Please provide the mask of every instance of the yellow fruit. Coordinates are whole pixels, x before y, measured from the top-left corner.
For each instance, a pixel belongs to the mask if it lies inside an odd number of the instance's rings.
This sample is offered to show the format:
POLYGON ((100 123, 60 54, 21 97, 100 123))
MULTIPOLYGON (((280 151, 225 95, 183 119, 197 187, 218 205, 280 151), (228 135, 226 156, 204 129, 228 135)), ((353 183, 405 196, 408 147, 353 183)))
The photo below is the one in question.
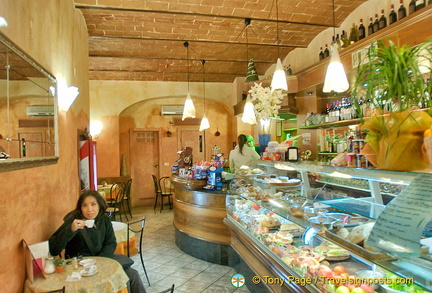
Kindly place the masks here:
POLYGON ((431 129, 430 127, 429 129, 427 129, 424 133, 424 137, 431 137, 432 136, 431 129))

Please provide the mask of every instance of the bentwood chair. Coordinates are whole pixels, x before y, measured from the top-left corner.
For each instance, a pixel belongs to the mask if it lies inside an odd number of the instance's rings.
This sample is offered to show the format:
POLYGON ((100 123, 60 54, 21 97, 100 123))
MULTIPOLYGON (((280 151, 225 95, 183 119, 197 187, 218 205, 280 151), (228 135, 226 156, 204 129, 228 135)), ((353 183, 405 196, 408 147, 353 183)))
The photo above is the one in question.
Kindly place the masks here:
POLYGON ((128 226, 127 233, 127 254, 129 258, 130 256, 130 232, 131 232, 135 233, 135 237, 139 236, 138 252, 139 254, 143 269, 147 279, 147 281, 150 287, 150 283, 148 275, 145 266, 142 254, 142 248, 143 234, 145 225, 146 217, 144 216, 143 215, 142 219, 136 221, 130 222, 126 225, 128 226))
POLYGON ((127 211, 131 217, 132 219, 131 206, 131 191, 132 179, 129 179, 126 183, 124 199, 125 204, 126 202, 127 211))
POLYGON ((154 175, 152 175, 152 178, 154 183, 155 195, 154 210, 154 212, 157 205, 158 200, 160 196, 161 192, 159 185, 159 182, 156 176, 154 175))
POLYGON ((169 205, 169 209, 172 209, 172 203, 171 201, 173 193, 173 187, 171 182, 170 177, 161 177, 159 181, 161 203, 160 213, 163 210, 164 202, 163 198, 164 200, 165 196, 168 200, 169 205))
MULTIPOLYGON (((106 211, 111 218, 115 221, 116 220, 115 218, 117 214, 119 215, 120 219, 121 222, 122 220, 123 207, 124 201, 125 189, 126 187, 124 182, 117 182, 113 184, 112 184, 109 197, 106 199, 107 203, 107 207, 108 206, 106 211)), ((128 221, 128 217, 124 212, 125 218, 126 216, 126 221, 128 221)))

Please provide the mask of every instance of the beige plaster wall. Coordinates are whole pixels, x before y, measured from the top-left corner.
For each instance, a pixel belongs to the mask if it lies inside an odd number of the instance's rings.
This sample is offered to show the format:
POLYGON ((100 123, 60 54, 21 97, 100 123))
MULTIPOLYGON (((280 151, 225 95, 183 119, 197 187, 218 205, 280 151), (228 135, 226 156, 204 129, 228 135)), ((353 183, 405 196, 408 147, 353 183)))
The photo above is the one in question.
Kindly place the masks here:
POLYGON ((0 241, 0 283, 2 292, 22 292, 25 279, 24 261, 22 251, 22 238, 30 244, 46 240, 62 222, 63 216, 74 207, 79 193, 78 166, 77 129, 82 129, 88 125, 88 63, 87 30, 81 13, 74 8, 72 0, 53 1, 49 0, 0 0, 1 16, 5 18, 9 25, 0 30, 55 76, 64 80, 69 85, 79 86, 79 96, 68 112, 59 112, 59 142, 60 150, 58 163, 50 166, 0 173, 2 184, 2 195, 0 199, 0 219, 3 229, 0 241))
MULTIPOLYGON (((128 136, 128 129, 120 129, 120 114, 124 120, 124 111, 135 111, 144 105, 146 105, 141 114, 133 117, 131 124, 126 127, 145 128, 160 128, 165 132, 169 128, 174 134, 170 141, 176 139, 175 129, 169 123, 173 117, 164 117, 159 115, 160 105, 183 105, 187 92, 187 83, 177 82, 151 82, 129 81, 90 81, 90 119, 101 121, 103 125, 102 133, 97 137, 98 153, 98 177, 120 176, 120 159, 125 150, 120 150, 120 139, 128 136), (153 101, 146 104, 142 101, 153 101)), ((232 83, 206 83, 206 110, 211 127, 207 132, 206 149, 210 149, 216 144, 221 144, 222 151, 229 153, 231 149, 233 139, 236 140, 237 133, 233 130, 237 120, 233 120, 232 99, 232 83), (213 134, 218 130, 223 134, 216 139, 213 134)), ((196 118, 201 118, 203 111, 203 83, 190 83, 190 90, 197 112, 196 118)), ((190 129, 198 129, 199 125, 190 127, 190 129)), ((164 139, 161 143, 165 146, 164 139)))

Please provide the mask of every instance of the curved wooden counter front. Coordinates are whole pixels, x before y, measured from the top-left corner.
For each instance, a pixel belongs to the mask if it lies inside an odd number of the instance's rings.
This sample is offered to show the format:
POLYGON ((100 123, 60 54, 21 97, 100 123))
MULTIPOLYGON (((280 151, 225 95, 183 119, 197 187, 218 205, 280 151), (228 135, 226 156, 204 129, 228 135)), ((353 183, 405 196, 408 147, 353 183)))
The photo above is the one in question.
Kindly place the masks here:
POLYGON ((204 180, 191 180, 173 176, 171 179, 175 190, 174 197, 174 226, 176 230, 176 245, 183 251, 200 259, 215 263, 223 264, 227 264, 227 250, 231 242, 231 233, 222 221, 226 216, 226 207, 225 203, 226 197, 226 192, 216 191, 209 191, 202 189, 206 181, 204 180))

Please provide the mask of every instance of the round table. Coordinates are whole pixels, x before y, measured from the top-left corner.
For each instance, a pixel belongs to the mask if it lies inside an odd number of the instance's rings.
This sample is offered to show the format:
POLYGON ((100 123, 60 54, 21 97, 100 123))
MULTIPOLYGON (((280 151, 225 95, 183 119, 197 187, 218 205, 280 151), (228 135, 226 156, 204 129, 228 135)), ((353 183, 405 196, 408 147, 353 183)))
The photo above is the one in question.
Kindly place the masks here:
POLYGON ((86 277, 81 277, 81 280, 72 282, 66 282, 66 277, 72 275, 72 272, 80 272, 84 268, 81 266, 74 270, 71 265, 66 265, 64 273, 55 273, 48 275, 44 278, 40 275, 36 276, 32 284, 30 280, 26 280, 24 292, 34 292, 32 293, 45 292, 60 289, 65 285, 66 292, 99 293, 102 292, 123 292, 124 289, 127 293, 127 285, 128 277, 119 263, 113 259, 102 257, 85 257, 88 258, 96 259, 96 264, 98 271, 95 275, 86 277))
MULTIPOLYGON (((117 243, 117 245, 115 253, 127 255, 127 233, 128 227, 126 223, 115 221, 111 221, 112 224, 116 239, 117 243)), ((129 231, 129 236, 130 240, 129 244, 130 248, 130 255, 133 255, 137 253, 135 236, 135 232, 129 231)))

